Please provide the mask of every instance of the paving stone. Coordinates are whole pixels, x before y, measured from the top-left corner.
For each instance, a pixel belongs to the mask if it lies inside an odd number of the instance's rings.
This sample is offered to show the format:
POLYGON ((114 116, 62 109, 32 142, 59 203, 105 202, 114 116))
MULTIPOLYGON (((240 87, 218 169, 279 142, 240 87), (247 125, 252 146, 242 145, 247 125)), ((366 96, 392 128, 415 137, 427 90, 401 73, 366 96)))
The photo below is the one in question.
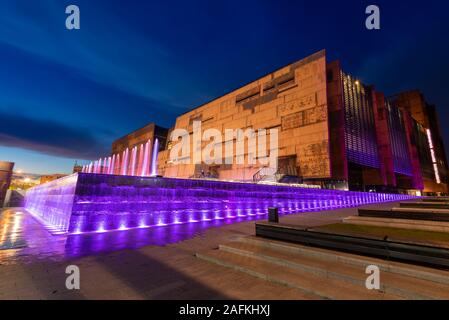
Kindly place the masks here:
MULTIPOLYGON (((0 250, 0 285, 1 299, 127 299, 131 298, 144 299, 268 299, 309 299, 313 297, 297 290, 276 284, 199 260, 193 255, 199 251, 217 248, 220 244, 254 234, 254 221, 248 221, 216 227, 206 225, 187 226, 182 231, 184 236, 175 241, 161 246, 150 229, 144 232, 141 244, 137 247, 128 241, 133 238, 110 232, 106 238, 97 238, 98 235, 83 235, 78 237, 52 236, 45 230, 28 214, 23 213, 21 233, 17 237, 24 239, 29 246, 14 251, 0 250), (65 288, 65 268, 69 263, 81 267, 81 291, 70 291, 65 288), (103 239, 105 246, 99 251, 90 245, 98 239, 103 239)), ((340 221, 345 217, 357 214, 357 208, 305 213, 281 217, 282 222, 313 226, 340 221)), ((171 228, 165 228, 162 235, 170 233, 171 228)), ((382 207, 391 208, 393 204, 381 204, 382 207)), ((4 211, 0 215, 0 226, 4 215, 4 211)))

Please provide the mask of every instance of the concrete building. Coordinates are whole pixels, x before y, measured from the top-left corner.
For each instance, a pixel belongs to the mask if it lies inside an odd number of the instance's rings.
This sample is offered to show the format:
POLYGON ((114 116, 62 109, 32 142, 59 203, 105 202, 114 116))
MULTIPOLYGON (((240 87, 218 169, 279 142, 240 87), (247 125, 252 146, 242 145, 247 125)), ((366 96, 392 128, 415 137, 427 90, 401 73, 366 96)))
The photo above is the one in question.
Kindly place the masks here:
POLYGON ((415 171, 421 171, 422 188, 425 194, 447 194, 449 179, 448 165, 438 117, 435 106, 427 103, 422 93, 418 89, 397 94, 391 98, 399 108, 410 114, 413 119, 413 141, 416 147, 418 156, 412 159, 412 164, 416 167, 415 171))
POLYGON ((158 126, 153 123, 150 123, 144 127, 137 130, 125 136, 114 141, 112 145, 112 154, 120 154, 124 152, 127 148, 131 149, 140 145, 145 144, 149 140, 154 141, 156 137, 159 141, 159 145, 161 150, 165 149, 167 141, 168 129, 158 126))
MULTIPOLYGON (((125 150, 137 149, 140 144, 139 155, 153 154, 151 150, 143 152, 144 143, 158 138, 160 143, 157 161, 157 173, 165 177, 182 178, 197 178, 208 177, 224 180, 259 182, 265 180, 319 185, 324 188, 366 191, 438 194, 448 194, 448 168, 435 107, 426 103, 422 94, 417 91, 406 92, 387 98, 372 85, 366 85, 359 79, 344 71, 339 61, 327 62, 326 52, 322 50, 306 58, 288 65, 177 117, 175 126, 169 130, 161 128, 152 123, 114 142, 111 154, 120 155, 126 169, 115 168, 106 171, 127 174, 131 172, 141 172, 140 167, 143 161, 129 161, 136 158, 137 151, 131 157, 125 150), (236 136, 225 137, 228 129, 237 130, 277 129, 278 141, 276 169, 270 171, 266 166, 248 161, 253 150, 246 148, 242 154, 234 147, 236 136), (212 163, 174 160, 194 158, 195 151, 212 143, 202 138, 195 146, 194 128, 200 122, 202 132, 212 128, 225 138, 215 143, 225 150, 227 145, 232 145, 232 160, 221 154, 221 163, 212 163), (186 154, 173 154, 177 143, 170 135, 182 128, 185 134, 179 138, 188 140, 190 144, 186 154), (246 159, 243 164, 237 161, 238 157, 246 159)), ((269 147, 267 157, 273 154, 274 148, 269 147)), ((105 171, 97 165, 96 172, 105 171)))
MULTIPOLYGON (((279 138, 278 165, 280 174, 299 177, 303 180, 311 181, 331 179, 332 177, 329 153, 329 136, 326 85, 326 67, 325 52, 321 51, 307 58, 287 66, 180 116, 176 120, 175 128, 187 129, 190 134, 193 130, 192 125, 194 120, 201 120, 202 129, 215 128, 221 131, 224 137, 225 129, 279 129, 279 138)), ((189 178, 198 176, 203 172, 211 172, 217 179, 247 181, 253 181, 262 167, 246 164, 228 164, 209 166, 202 164, 192 164, 172 165, 169 158, 170 150, 170 144, 167 150, 160 153, 159 158, 159 173, 169 177, 189 178)), ((245 160, 249 156, 245 153, 245 160)), ((234 154, 234 158, 239 155, 234 154)))
POLYGON ((154 176, 157 175, 157 159, 158 153, 166 148, 169 130, 165 128, 158 126, 153 123, 151 123, 137 130, 118 139, 113 142, 111 155, 94 161, 87 165, 81 167, 81 172, 136 176, 134 175, 146 176, 150 175, 154 176))
POLYGON ((42 175, 40 178, 40 183, 38 184, 42 184, 50 182, 64 177, 68 175, 66 174, 52 174, 48 175, 42 175))
POLYGON ((73 173, 75 173, 82 172, 83 166, 78 164, 79 163, 75 162, 72 172, 73 173))
POLYGON ((0 207, 3 207, 4 202, 7 191, 9 188, 12 179, 14 164, 13 162, 0 161, 0 207))

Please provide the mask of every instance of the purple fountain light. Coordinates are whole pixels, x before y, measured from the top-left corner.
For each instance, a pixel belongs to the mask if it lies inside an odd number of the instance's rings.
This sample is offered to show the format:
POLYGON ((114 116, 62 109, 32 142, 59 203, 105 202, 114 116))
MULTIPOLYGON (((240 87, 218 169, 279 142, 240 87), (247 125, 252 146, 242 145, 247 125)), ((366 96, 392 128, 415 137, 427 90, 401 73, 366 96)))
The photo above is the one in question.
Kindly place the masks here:
POLYGON ((152 147, 150 139, 138 145, 136 145, 131 149, 127 148, 119 152, 108 157, 101 158, 92 162, 88 165, 83 166, 82 173, 109 174, 113 175, 134 176, 140 176, 144 177, 149 176, 157 176, 157 163, 159 144, 158 139, 155 139, 153 147, 152 147))
POLYGON ((70 227, 70 220, 72 213, 72 209, 75 198, 77 184, 79 176, 75 174, 52 181, 40 186, 28 190, 26 195, 25 204, 26 209, 41 222, 49 227, 51 232, 58 233, 65 233, 70 227))
POLYGON ((333 190, 311 189, 286 186, 201 180, 192 180, 79 173, 30 189, 27 193, 25 200, 25 208, 55 232, 64 233, 103 232, 107 231, 170 225, 265 215, 269 207, 278 207, 281 214, 287 214, 310 211, 326 210, 351 207, 372 203, 403 200, 413 198, 407 195, 354 192, 333 190))
POLYGON ((157 176, 157 163, 159 146, 159 142, 157 138, 156 138, 154 142, 153 150, 152 152, 151 171, 150 176, 154 177, 157 176))
POLYGON ((79 173, 31 189, 26 193, 25 208, 32 214, 55 231, 65 233, 102 232, 106 231, 180 224, 255 216, 265 216, 269 207, 278 207, 281 214, 289 214, 310 211, 326 210, 358 206, 365 204, 395 201, 413 198, 407 195, 353 192, 333 190, 311 189, 286 186, 201 180, 191 180, 164 178, 79 173))

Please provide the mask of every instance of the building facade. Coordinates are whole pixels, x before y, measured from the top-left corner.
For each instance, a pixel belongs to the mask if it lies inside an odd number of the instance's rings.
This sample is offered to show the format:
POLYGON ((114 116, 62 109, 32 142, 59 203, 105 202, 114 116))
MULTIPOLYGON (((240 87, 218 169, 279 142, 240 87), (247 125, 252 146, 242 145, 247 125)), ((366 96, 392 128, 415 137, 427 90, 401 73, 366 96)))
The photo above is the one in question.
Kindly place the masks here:
POLYGON ((157 138, 159 142, 159 146, 160 150, 164 150, 167 142, 168 129, 158 126, 154 123, 150 123, 144 127, 137 130, 121 138, 114 141, 112 145, 112 154, 119 154, 123 153, 127 149, 131 149, 146 143, 148 141, 153 141, 157 138))
MULTIPOLYGON (((278 167, 281 174, 299 177, 303 180, 316 180, 331 179, 331 164, 329 156, 329 135, 326 90, 326 67, 325 52, 321 51, 307 58, 287 66, 279 70, 180 116, 176 120, 175 128, 184 128, 193 135, 193 121, 201 121, 202 131, 210 128, 217 129, 225 136, 225 129, 241 130, 278 129, 279 146, 278 153, 278 167)), ((262 169, 260 165, 250 165, 247 160, 244 164, 237 164, 237 160, 231 164, 211 165, 189 163, 177 165, 170 164, 170 147, 159 154, 159 172, 168 177, 175 177, 186 178, 197 177, 203 172, 211 172, 212 176, 224 180, 253 181, 258 172, 262 169)), ((248 148, 243 156, 248 160, 248 148)), ((233 157, 242 156, 235 152, 233 157)), ((222 141, 223 146, 230 141, 222 141)), ((193 145, 189 152, 193 153, 193 145)))
MULTIPOLYGON (((324 188, 349 190, 420 194, 448 194, 448 165, 435 106, 429 105, 419 91, 404 92, 388 98, 372 85, 368 85, 343 70, 339 61, 327 62, 326 52, 322 50, 306 58, 286 66, 177 117, 175 126, 168 130, 151 124, 114 142, 112 154, 123 154, 121 163, 125 163, 125 170, 106 171, 128 173, 137 171, 129 168, 131 156, 126 152, 141 145, 139 154, 147 154, 142 147, 145 142, 158 140, 157 174, 165 177, 180 178, 200 178, 207 177, 221 180, 255 182, 264 181, 291 182, 318 185, 324 188), (271 157, 276 151, 276 166, 274 170, 259 162, 248 161, 256 152, 249 146, 242 151, 234 147, 239 134, 227 136, 227 130, 251 130, 258 137, 262 129, 271 136, 276 131, 277 146, 268 145, 266 154, 262 156, 257 153, 255 158, 271 157), (209 163, 200 157, 200 161, 178 161, 195 159, 196 150, 206 148, 211 145, 210 137, 204 137, 201 133, 209 129, 224 138, 212 142, 221 150, 226 150, 227 146, 231 146, 231 155, 219 153, 220 162, 209 163), (177 146, 182 141, 188 141, 187 153, 179 153, 177 146), (200 141, 195 142, 195 129, 201 128, 200 141), (178 135, 179 129, 186 133, 178 135), (236 159, 245 159, 243 164, 236 159)), ((253 137, 249 134, 246 138, 247 142, 253 137)), ((143 160, 132 163, 147 163, 143 160)))
POLYGON ((435 106, 427 103, 422 93, 418 89, 397 94, 390 99, 410 118, 411 126, 410 143, 413 149, 416 149, 417 157, 412 157, 411 162, 415 172, 415 177, 419 180, 421 189, 427 194, 448 194, 448 167, 443 139, 435 106))
POLYGON ((2 161, 0 161, 0 207, 3 207, 4 202, 7 191, 8 190, 11 183, 13 173, 14 163, 10 162, 2 161))
MULTIPOLYGON (((40 181, 39 184, 42 184, 50 182, 64 177, 68 175, 66 174, 52 174, 48 175, 43 175, 40 177, 40 181)), ((80 172, 79 170, 78 172, 80 172)))

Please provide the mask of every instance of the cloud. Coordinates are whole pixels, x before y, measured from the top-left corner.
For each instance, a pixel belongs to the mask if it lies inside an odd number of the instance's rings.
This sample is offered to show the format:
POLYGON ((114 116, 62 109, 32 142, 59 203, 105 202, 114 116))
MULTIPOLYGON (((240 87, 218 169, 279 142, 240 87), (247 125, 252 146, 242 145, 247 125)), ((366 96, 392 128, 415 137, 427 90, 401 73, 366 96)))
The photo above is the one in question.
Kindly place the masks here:
POLYGON ((82 26, 79 31, 73 32, 67 31, 64 24, 65 14, 65 4, 48 1, 41 1, 37 4, 19 3, 12 6, 5 6, 0 3, 0 11, 9 12, 0 22, 0 43, 14 47, 57 64, 69 67, 90 80, 144 99, 164 101, 181 111, 185 108, 184 101, 164 89, 168 86, 176 86, 173 80, 186 84, 190 83, 192 77, 181 70, 177 63, 178 57, 150 36, 144 34, 135 27, 128 27, 129 23, 120 19, 114 11, 103 11, 101 5, 84 3, 82 14, 82 26), (102 19, 95 19, 96 15, 100 15, 102 19))
POLYGON ((57 122, 38 119, 33 119, 25 116, 6 113, 0 111, 0 145, 25 149, 36 151, 44 154, 56 156, 64 158, 89 159, 94 159, 109 153, 109 147, 106 143, 101 143, 97 137, 88 129, 84 128, 73 128, 57 122))

